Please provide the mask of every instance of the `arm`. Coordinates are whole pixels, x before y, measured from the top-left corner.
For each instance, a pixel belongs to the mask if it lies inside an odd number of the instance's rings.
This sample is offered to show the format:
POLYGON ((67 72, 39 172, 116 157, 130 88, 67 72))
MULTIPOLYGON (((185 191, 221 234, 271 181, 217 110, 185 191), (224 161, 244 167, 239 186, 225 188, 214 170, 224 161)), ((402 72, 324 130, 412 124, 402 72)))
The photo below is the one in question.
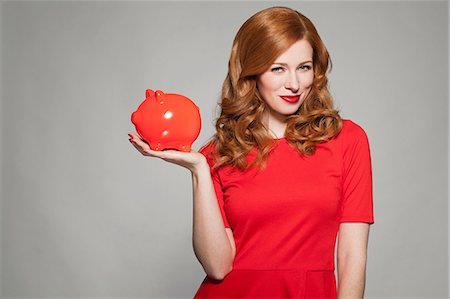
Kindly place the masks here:
POLYGON ((344 121, 344 126, 342 130, 343 172, 342 191, 342 201, 338 242, 337 262, 338 270, 338 299, 360 299, 364 297, 368 238, 370 224, 374 223, 371 160, 369 142, 365 131, 358 125, 350 121, 344 121))
POLYGON ((233 236, 231 229, 224 227, 211 177, 210 169, 205 159, 201 164, 192 171, 193 197, 193 245, 195 254, 208 276, 217 280, 221 280, 231 271, 235 253, 235 246, 233 236))
POLYGON ((354 223, 349 222, 347 223, 341 223, 339 228, 337 261, 338 271, 338 299, 362 299, 364 295, 365 283, 366 262, 367 258, 367 249, 369 230, 369 223, 354 222, 354 223))
POLYGON ((151 150, 148 144, 137 135, 133 133, 129 133, 130 141, 137 150, 145 156, 157 157, 169 162, 177 164, 190 170, 192 175, 194 208, 193 209, 194 216, 193 219, 193 241, 194 251, 198 259, 208 276, 220 280, 231 271, 235 253, 235 245, 232 230, 224 226, 213 183, 209 166, 205 157, 203 154, 195 152, 186 153, 172 150, 164 151, 155 151, 151 150))

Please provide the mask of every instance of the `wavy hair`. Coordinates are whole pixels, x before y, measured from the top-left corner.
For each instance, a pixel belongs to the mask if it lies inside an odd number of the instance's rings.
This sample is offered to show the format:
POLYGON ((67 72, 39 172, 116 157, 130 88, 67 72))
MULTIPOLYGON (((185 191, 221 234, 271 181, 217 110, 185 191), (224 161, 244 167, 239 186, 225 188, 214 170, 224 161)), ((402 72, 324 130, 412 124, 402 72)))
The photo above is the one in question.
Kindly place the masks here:
POLYGON ((333 100, 328 88, 328 81, 327 76, 332 67, 331 58, 315 27, 309 19, 297 11, 287 7, 275 6, 260 11, 249 18, 240 28, 234 39, 228 66, 228 73, 224 81, 219 105, 221 111, 215 125, 217 132, 205 146, 210 145, 214 146, 211 152, 215 162, 214 168, 226 165, 231 165, 241 170, 255 166, 261 169, 265 167, 268 154, 276 145, 262 121, 264 113, 269 108, 258 91, 256 83, 257 77, 268 69, 275 60, 279 56, 298 40, 306 39, 313 49, 313 63, 314 79, 309 93, 295 114, 288 116, 285 137, 289 143, 295 146, 301 155, 314 155, 317 144, 328 140, 339 133, 342 128, 342 120, 337 110, 333 108, 333 100), (256 147, 257 155, 249 166, 246 158, 250 151, 256 147))

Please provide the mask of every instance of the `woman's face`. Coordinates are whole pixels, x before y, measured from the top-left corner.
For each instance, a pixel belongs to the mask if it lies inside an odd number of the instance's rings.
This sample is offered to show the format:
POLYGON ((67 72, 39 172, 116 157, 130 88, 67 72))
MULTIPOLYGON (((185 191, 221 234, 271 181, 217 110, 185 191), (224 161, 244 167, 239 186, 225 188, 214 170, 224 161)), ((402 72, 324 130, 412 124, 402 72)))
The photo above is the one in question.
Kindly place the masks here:
POLYGON ((314 79, 313 62, 313 50, 308 41, 303 39, 296 42, 277 58, 270 68, 257 78, 257 87, 261 95, 268 106, 268 120, 284 122, 286 117, 295 113, 299 108, 301 104, 308 94, 311 88, 314 79))

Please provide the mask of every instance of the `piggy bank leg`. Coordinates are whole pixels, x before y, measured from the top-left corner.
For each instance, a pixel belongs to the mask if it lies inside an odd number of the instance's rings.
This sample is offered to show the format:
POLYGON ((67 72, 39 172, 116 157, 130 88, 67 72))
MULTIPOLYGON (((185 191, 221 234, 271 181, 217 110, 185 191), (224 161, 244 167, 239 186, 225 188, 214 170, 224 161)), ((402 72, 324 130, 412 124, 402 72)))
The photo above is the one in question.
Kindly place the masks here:
POLYGON ((171 150, 175 150, 185 152, 190 152, 191 150, 191 144, 189 143, 183 143, 177 142, 151 142, 149 147, 153 150, 158 151, 171 150))
POLYGON ((179 141, 176 141, 172 142, 167 142, 160 145, 161 150, 175 150, 185 152, 190 152, 191 148, 191 146, 190 144, 182 143, 179 141))
POLYGON ((182 144, 184 145, 179 145, 178 148, 179 151, 186 152, 190 152, 191 150, 191 145, 189 144, 182 144))
POLYGON ((162 147, 161 143, 150 143, 150 149, 155 151, 159 151, 163 150, 163 145, 162 147))

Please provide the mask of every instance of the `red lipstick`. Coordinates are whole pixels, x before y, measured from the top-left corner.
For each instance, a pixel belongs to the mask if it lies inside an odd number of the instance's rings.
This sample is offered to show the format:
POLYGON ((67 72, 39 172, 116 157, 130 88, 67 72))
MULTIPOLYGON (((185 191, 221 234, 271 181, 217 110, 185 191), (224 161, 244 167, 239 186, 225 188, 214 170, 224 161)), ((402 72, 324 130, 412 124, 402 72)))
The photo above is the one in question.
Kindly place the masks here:
POLYGON ((281 96, 279 97, 286 101, 290 103, 295 103, 299 101, 300 97, 300 95, 295 95, 297 96, 281 96))

